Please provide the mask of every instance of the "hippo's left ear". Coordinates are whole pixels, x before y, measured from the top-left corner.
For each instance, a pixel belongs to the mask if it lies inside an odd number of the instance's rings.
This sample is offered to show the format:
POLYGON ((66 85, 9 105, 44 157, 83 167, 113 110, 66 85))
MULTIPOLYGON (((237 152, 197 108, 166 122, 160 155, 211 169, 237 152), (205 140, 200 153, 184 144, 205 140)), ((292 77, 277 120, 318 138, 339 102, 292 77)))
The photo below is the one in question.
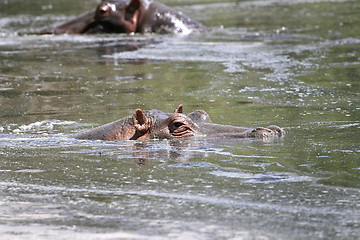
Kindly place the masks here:
POLYGON ((137 109, 134 114, 133 119, 134 126, 138 132, 145 134, 148 130, 150 128, 151 120, 145 116, 144 112, 140 109, 137 109))
POLYGON ((128 6, 127 5, 126 12, 129 14, 134 14, 136 10, 137 11, 140 8, 141 2, 140 0, 131 0, 131 1, 128 6))
POLYGON ((183 106, 181 103, 174 111, 174 113, 183 113, 183 106))

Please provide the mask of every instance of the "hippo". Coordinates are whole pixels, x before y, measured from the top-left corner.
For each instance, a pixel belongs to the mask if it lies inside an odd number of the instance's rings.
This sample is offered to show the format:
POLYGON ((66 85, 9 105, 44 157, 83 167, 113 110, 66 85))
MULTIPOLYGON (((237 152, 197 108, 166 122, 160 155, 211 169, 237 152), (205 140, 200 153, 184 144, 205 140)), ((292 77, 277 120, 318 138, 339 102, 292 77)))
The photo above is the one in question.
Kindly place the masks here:
POLYGON ((284 136, 285 131, 278 126, 272 125, 265 128, 264 127, 250 128, 216 124, 212 122, 209 115, 204 110, 197 110, 188 114, 183 114, 183 106, 179 105, 173 113, 166 113, 155 109, 148 111, 143 111, 137 108, 132 116, 127 117, 74 135, 76 139, 99 140, 137 140, 160 139, 186 139, 209 138, 256 138, 265 139, 284 136))
POLYGON ((203 25, 179 12, 158 2, 150 0, 104 0, 97 8, 87 12, 69 21, 58 26, 44 29, 39 34, 63 34, 106 33, 180 33, 187 34, 198 31, 202 32, 208 30, 203 25))

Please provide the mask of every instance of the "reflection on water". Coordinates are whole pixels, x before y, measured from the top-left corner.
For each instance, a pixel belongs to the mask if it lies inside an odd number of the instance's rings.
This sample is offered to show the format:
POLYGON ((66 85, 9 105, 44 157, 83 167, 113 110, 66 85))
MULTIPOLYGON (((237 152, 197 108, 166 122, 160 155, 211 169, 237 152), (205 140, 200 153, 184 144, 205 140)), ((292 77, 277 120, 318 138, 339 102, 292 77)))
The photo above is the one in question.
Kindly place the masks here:
POLYGON ((355 239, 360 235, 359 182, 359 76, 359 5, 358 1, 215 1, 162 1, 214 29, 207 34, 184 36, 162 35, 129 35, 41 36, 32 34, 46 26, 62 22, 93 7, 98 2, 42 1, 27 0, 19 7, 19 1, 5 1, 0 3, 0 35, 0 207, 0 233, 4 239, 78 238, 83 239, 282 239, 355 239), (68 135, 131 115, 136 108, 160 110, 171 113, 182 102, 185 113, 204 108, 216 123, 252 127, 276 124, 285 128, 287 134, 284 138, 271 141, 245 139, 166 141, 88 141, 72 139, 68 135))

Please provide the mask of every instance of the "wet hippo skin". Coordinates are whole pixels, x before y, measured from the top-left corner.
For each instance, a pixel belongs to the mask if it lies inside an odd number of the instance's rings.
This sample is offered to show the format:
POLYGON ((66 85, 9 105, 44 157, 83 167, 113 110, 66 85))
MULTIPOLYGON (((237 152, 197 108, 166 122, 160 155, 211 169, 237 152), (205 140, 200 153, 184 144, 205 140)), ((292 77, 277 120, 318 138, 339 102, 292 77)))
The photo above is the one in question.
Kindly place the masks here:
POLYGON ((111 140, 135 140, 158 139, 170 139, 193 138, 271 138, 283 136, 285 134, 284 130, 277 126, 273 125, 266 127, 250 128, 216 124, 212 122, 208 114, 202 110, 197 110, 188 114, 183 114, 183 106, 179 105, 173 113, 166 113, 155 109, 148 111, 144 111, 137 109, 133 115, 123 119, 74 135, 76 139, 111 140))
POLYGON ((179 33, 188 34, 197 31, 206 31, 206 27, 196 21, 173 9, 158 2, 150 0, 107 0, 109 1, 104 1, 95 9, 85 13, 69 21, 58 26, 44 29, 39 34, 73 34, 96 33, 132 33, 136 32, 141 33, 147 33, 151 32, 158 33, 179 33))

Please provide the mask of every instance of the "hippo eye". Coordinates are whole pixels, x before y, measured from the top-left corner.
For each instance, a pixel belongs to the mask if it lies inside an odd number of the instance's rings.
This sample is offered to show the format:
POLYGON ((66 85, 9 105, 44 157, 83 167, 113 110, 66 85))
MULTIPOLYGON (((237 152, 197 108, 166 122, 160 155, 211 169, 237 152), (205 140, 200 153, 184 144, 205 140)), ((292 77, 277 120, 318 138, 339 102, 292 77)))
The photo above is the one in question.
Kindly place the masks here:
POLYGON ((115 4, 107 3, 107 7, 108 5, 114 13, 116 10, 116 5, 115 4))
POLYGON ((175 122, 174 125, 177 129, 178 128, 183 125, 185 124, 181 122, 175 122))

